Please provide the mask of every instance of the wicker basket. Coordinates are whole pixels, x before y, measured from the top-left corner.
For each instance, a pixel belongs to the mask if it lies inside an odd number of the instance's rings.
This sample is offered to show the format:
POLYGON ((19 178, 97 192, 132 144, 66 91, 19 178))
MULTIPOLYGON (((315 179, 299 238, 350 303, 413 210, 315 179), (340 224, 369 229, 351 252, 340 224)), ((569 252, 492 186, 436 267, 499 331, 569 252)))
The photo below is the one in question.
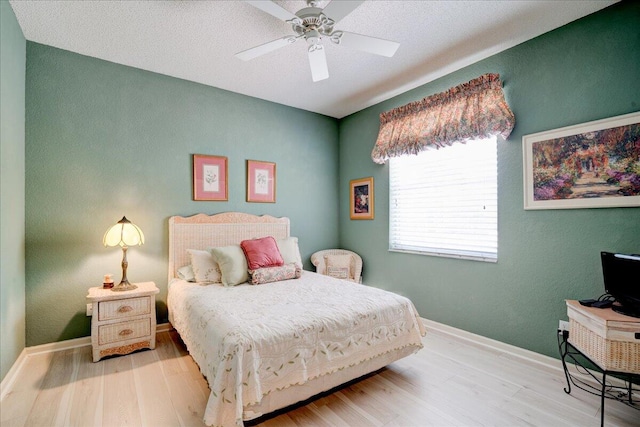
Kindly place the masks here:
POLYGON ((620 315, 610 310, 593 309, 571 304, 572 301, 567 301, 570 327, 569 336, 569 342, 604 370, 636 374, 640 374, 640 341, 636 334, 640 333, 640 320, 620 315))

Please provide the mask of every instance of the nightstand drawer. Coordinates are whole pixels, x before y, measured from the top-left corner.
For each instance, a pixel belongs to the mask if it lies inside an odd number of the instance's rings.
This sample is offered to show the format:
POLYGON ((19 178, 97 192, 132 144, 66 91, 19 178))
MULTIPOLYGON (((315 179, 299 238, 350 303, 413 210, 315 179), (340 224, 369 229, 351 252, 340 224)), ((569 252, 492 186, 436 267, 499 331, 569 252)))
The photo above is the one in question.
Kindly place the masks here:
POLYGON ((151 297, 145 296, 146 297, 132 298, 119 300, 99 302, 99 321, 123 318, 127 318, 139 315, 149 314, 151 311, 151 297))
POLYGON ((98 343, 100 345, 133 339, 151 335, 151 318, 145 318, 128 322, 124 322, 106 325, 100 325, 98 328, 98 343))

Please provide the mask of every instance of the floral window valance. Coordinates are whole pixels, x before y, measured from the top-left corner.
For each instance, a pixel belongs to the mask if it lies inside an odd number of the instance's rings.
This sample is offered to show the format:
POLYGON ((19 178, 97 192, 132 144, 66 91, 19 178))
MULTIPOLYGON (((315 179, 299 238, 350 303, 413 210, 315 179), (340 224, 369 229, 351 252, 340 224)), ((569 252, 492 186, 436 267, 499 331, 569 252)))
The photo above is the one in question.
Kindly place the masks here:
POLYGON ((380 114, 380 131, 372 153, 373 162, 383 164, 391 157, 407 154, 415 154, 429 148, 438 148, 473 139, 485 138, 499 134, 505 139, 510 135, 515 123, 515 118, 505 100, 500 79, 498 74, 485 74, 473 80, 442 92, 380 114))

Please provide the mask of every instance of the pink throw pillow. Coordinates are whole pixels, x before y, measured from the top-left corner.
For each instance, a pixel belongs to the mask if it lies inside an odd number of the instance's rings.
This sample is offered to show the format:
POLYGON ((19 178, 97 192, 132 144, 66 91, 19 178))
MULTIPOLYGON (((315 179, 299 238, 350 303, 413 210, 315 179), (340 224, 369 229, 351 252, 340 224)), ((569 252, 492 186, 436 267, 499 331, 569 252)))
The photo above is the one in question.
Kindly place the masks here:
POLYGON ((242 241, 240 245, 245 255, 249 270, 255 270, 260 268, 278 266, 282 266, 284 262, 275 240, 271 235, 263 238, 242 241))

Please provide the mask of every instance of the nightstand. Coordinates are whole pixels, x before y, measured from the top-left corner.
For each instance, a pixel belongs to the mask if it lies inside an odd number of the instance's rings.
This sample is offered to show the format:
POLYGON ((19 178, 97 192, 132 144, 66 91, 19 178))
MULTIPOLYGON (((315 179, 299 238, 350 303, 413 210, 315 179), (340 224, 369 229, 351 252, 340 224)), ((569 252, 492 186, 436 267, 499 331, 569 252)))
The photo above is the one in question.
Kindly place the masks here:
POLYGON ((116 292, 100 287, 91 287, 86 298, 92 305, 91 337, 93 361, 97 362, 104 357, 117 354, 122 355, 144 348, 154 349, 156 341, 156 325, 155 296, 159 291, 154 282, 136 283, 137 289, 128 291, 116 292))

